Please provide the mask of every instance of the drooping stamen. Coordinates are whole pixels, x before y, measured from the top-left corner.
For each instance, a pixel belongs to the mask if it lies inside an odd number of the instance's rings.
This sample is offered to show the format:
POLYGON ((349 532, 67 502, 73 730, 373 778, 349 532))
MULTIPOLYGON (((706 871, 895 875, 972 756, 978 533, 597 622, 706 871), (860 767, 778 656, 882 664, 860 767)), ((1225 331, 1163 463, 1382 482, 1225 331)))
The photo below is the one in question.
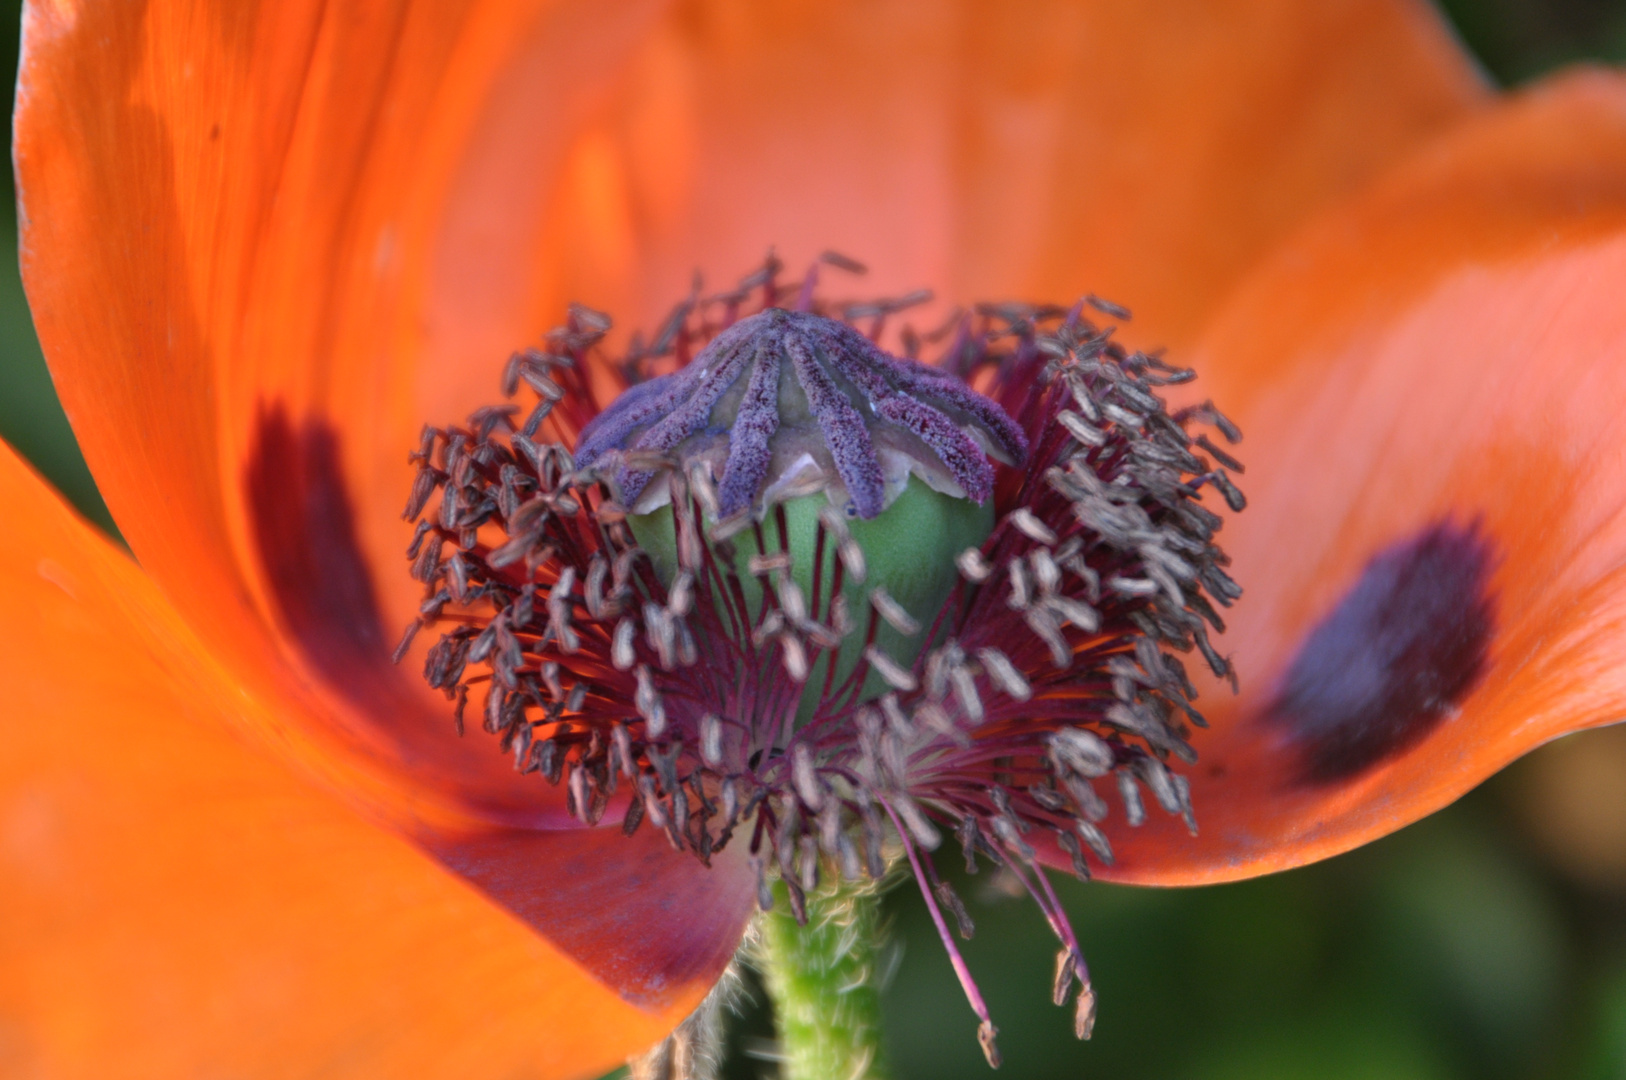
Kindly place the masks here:
POLYGON ((897 813, 883 797, 880 802, 893 822, 932 920, 969 1004, 979 1019, 979 1041, 990 1066, 997 1069, 1002 1061, 995 1041, 997 1029, 992 1022, 991 1015, 970 971, 951 935, 946 921, 930 886, 920 857, 897 813))
POLYGON ((1075 978, 1079 985, 1079 1012, 1075 1025, 1080 1039, 1088 1038, 1094 1023, 1094 997, 1084 956, 1070 923, 1052 885, 1035 858, 1019 858, 1001 843, 996 846, 1004 867, 1023 887, 1033 899, 1063 947, 1052 992, 1054 1003, 1058 1006, 1066 1005, 1075 978), (1020 866, 1020 862, 1027 862, 1033 870, 1032 877, 1020 866))

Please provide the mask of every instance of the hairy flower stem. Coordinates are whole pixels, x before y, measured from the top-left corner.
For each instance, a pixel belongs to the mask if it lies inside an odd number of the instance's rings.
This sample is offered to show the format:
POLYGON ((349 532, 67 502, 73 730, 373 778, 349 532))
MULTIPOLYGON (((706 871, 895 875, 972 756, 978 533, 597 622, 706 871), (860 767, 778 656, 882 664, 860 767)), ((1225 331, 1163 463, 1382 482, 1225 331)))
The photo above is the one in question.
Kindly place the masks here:
POLYGON ((781 1080, 882 1080, 889 1075, 881 1048, 877 956, 880 943, 879 893, 872 883, 828 885, 805 896, 806 925, 798 925, 783 882, 774 885, 775 906, 760 916, 759 961, 774 1007, 782 1057, 781 1080))

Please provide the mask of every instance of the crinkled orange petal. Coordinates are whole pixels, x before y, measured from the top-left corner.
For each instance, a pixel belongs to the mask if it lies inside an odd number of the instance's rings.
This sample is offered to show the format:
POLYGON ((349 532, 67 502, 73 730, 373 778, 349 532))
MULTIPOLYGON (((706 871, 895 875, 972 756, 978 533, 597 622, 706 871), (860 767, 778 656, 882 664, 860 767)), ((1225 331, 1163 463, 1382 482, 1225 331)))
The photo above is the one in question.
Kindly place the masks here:
POLYGON ((1242 877, 1327 857, 1394 830, 1445 805, 1521 754, 1559 734, 1626 718, 1626 241, 1626 75, 1582 71, 1534 88, 1454 132, 1288 244, 1241 292, 1192 357, 1211 391, 1243 427, 1248 506, 1221 534, 1245 593, 1220 648, 1234 652, 1243 694, 1204 693, 1215 730, 1193 737, 1201 757, 1190 773, 1200 835, 1157 813, 1144 829, 1115 828, 1115 879, 1186 884, 1242 877))
POLYGON ((0 760, 0 1012, 5 1018, 7 1075, 59 1077, 592 1076, 660 1037, 706 988, 692 984, 659 1011, 636 1009, 435 861, 242 743, 220 721, 220 714, 250 712, 258 707, 202 649, 165 599, 128 558, 76 517, 5 447, 0 445, 0 496, 10 523, 0 534, 0 618, 9 630, 0 658, 5 752, 0 760))

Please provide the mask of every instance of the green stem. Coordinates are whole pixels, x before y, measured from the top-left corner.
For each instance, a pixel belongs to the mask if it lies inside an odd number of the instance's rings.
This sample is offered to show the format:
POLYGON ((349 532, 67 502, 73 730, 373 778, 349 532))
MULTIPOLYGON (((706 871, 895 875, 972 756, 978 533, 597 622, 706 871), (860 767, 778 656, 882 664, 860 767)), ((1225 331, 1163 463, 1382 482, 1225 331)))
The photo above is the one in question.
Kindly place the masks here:
POLYGON ((781 1080, 884 1080, 889 1074, 882 1055, 876 954, 880 943, 877 890, 871 883, 830 885, 806 897, 807 925, 797 924, 783 882, 774 885, 775 906, 760 919, 760 962, 774 1007, 782 1057, 781 1080))

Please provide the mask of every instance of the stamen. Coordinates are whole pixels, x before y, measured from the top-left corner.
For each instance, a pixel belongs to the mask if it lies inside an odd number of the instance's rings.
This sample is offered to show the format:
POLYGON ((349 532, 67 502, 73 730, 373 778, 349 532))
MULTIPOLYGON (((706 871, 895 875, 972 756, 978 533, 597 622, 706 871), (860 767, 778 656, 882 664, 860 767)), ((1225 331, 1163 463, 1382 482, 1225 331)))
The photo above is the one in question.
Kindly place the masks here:
POLYGON ((1087 1038, 1096 1007, 1081 949, 1040 860, 1060 860, 1082 878, 1113 860, 1100 781, 1116 789, 1129 828, 1146 820, 1146 800, 1197 828, 1182 764, 1196 761, 1191 730, 1205 726, 1179 653, 1197 652, 1220 679, 1235 675, 1208 635, 1240 593, 1214 540, 1223 518, 1198 500, 1206 487, 1239 510, 1241 463, 1190 426, 1207 423, 1232 445, 1241 435, 1210 403, 1169 414, 1158 393, 1191 373, 1122 347, 1085 309, 1126 320, 1128 311, 1091 296, 1068 308, 1007 304, 954 313, 935 329, 895 328, 909 355, 941 347, 938 367, 894 356, 875 342, 921 295, 835 307, 820 297, 817 270, 783 287, 773 260, 729 292, 687 297, 645 348, 614 361, 604 357, 608 318, 582 308, 503 371, 504 389, 537 398, 522 428, 515 405, 480 410, 464 425, 424 430, 405 515, 416 524, 406 556, 425 597, 395 653, 403 658, 425 626, 441 630, 424 659, 425 679, 449 698, 458 735, 471 689, 486 730, 519 771, 560 787, 569 812, 584 824, 617 820, 629 836, 647 823, 703 863, 741 836, 760 875, 764 908, 777 875, 798 918, 820 880, 884 877, 897 849, 905 855, 973 1010, 986 1054, 997 1064, 996 1030, 944 917, 970 937, 972 918, 930 858, 951 828, 973 873, 979 851, 1025 886, 1061 944, 1053 988, 1058 1004, 1075 994, 1075 1032, 1087 1038), (928 549, 929 536, 883 534, 917 479, 936 497, 988 504, 978 537, 928 549), (945 583, 925 604, 897 584, 898 550, 945 583), (622 372, 628 389, 595 416, 587 370, 622 372), (820 505, 791 512, 810 493, 820 505))
POLYGON ((968 1001, 980 1021, 978 1032, 979 1041, 990 1066, 997 1069, 1001 1060, 995 1041, 997 1031, 992 1022, 990 1014, 972 975, 950 934, 949 929, 931 888, 920 858, 892 808, 884 799, 880 801, 903 838, 903 847, 933 922, 968 1001))

